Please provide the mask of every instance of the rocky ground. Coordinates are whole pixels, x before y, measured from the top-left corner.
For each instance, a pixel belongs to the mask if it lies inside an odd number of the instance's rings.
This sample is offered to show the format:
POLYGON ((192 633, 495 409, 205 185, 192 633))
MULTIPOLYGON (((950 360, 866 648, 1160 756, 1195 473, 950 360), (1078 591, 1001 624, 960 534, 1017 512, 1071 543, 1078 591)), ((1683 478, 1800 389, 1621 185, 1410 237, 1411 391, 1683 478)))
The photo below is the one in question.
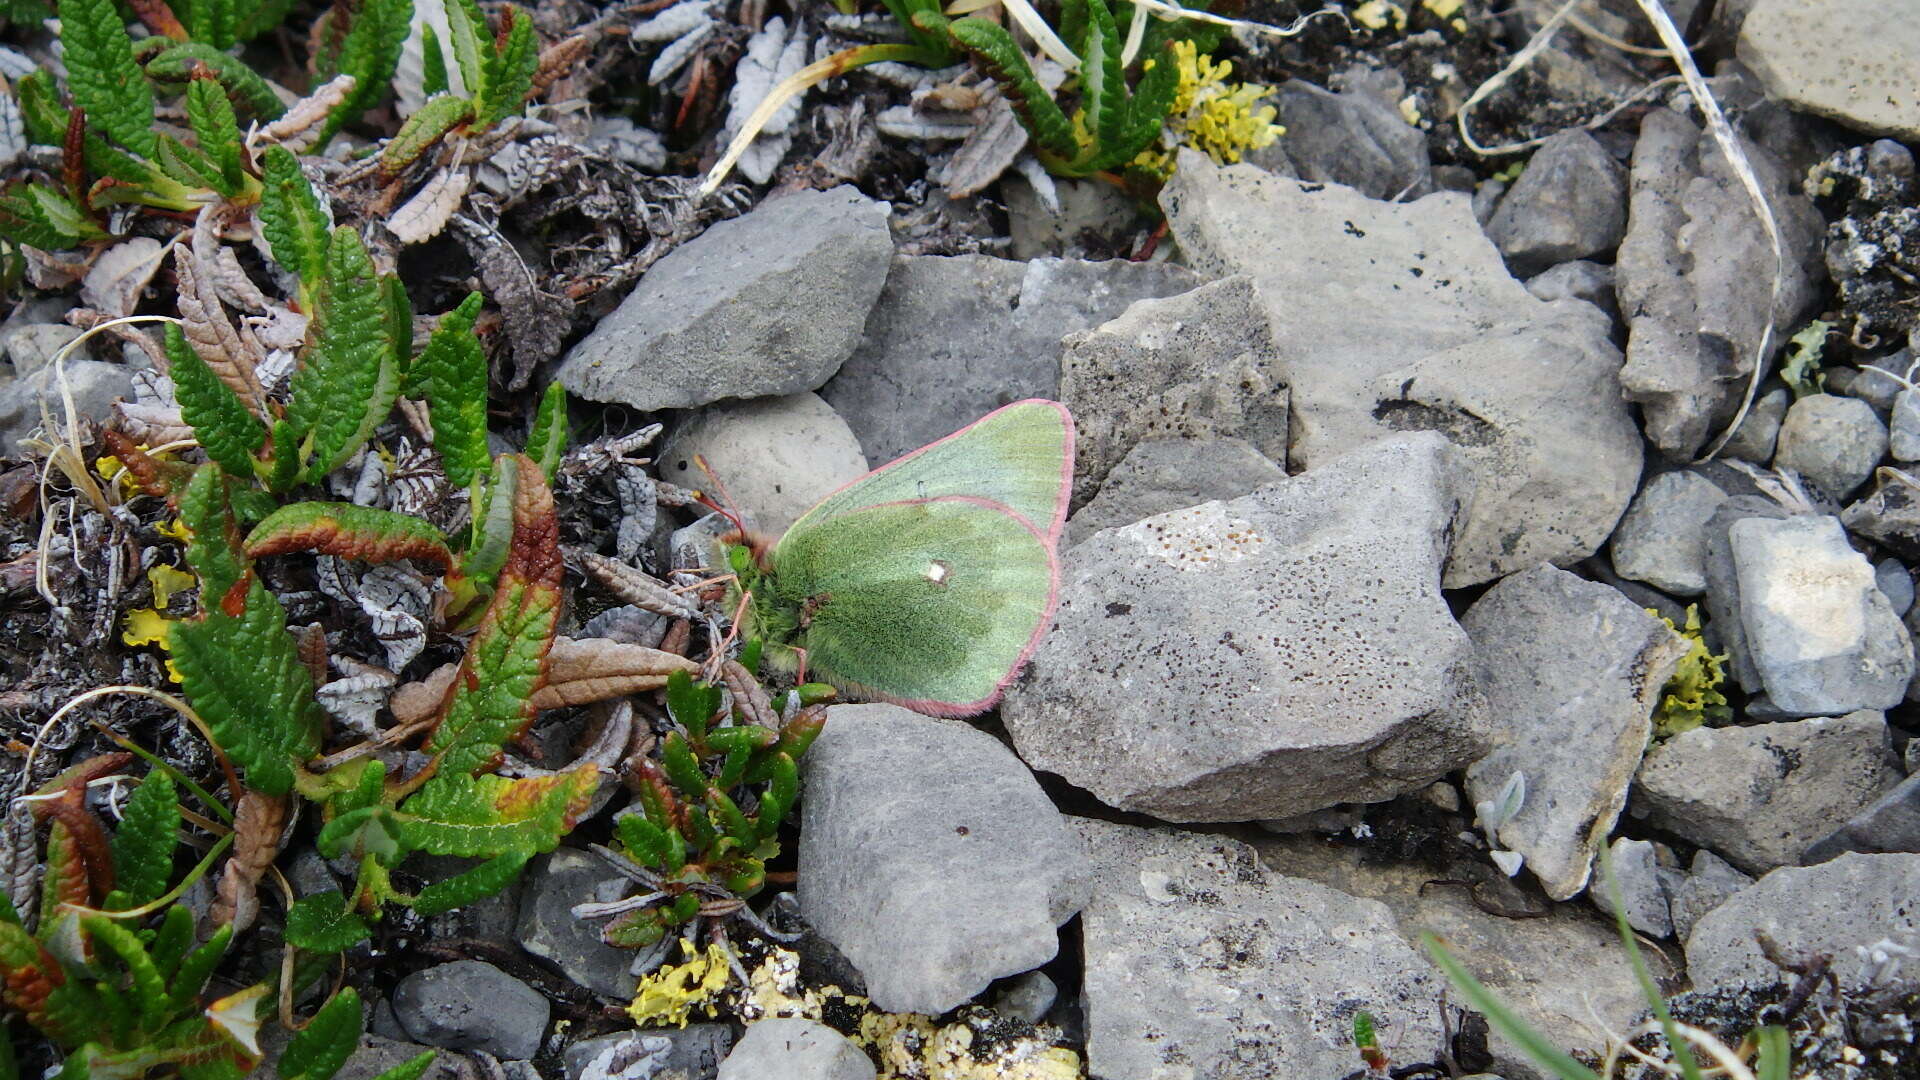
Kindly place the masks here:
MULTIPOLYGON (((702 457, 758 528, 774 534, 844 481, 1021 397, 1060 399, 1080 425, 1058 621, 996 713, 967 723, 882 705, 838 704, 803 764, 803 802, 761 913, 797 943, 749 942, 733 985, 690 1025, 634 1031, 622 1011, 650 969, 680 957, 612 948, 570 908, 628 889, 586 846, 606 839, 619 794, 505 893, 446 915, 392 919, 349 962, 372 1005, 370 1035, 340 1076, 367 1078, 426 1046, 446 1049, 431 1075, 619 1080, 817 1078, 1327 1080, 1370 1075, 1353 1040, 1356 1014, 1373 1017, 1393 1076, 1550 1075, 1463 1005, 1419 943, 1430 932, 1552 1043, 1599 1061, 1648 1011, 1611 915, 1622 910, 1679 1016, 1735 1043, 1764 1016, 1791 1029, 1798 1077, 1896 1078, 1920 1071, 1920 742, 1919 606, 1920 462, 1920 18, 1845 0, 1671 0, 1770 212, 1769 228, 1688 87, 1668 82, 1594 127, 1581 126, 1670 70, 1633 2, 1597 0, 1470 119, 1481 145, 1537 140, 1524 154, 1478 156, 1456 126, 1461 104, 1548 20, 1556 4, 1360 4, 1283 42, 1244 33, 1220 53, 1271 85, 1287 135, 1235 166, 1186 150, 1153 208, 1086 180, 1042 192, 1019 171, 951 195, 952 145, 885 134, 911 91, 862 73, 807 99, 762 181, 701 202, 691 188, 714 143, 621 96, 657 49, 629 29, 668 5, 602 13, 622 30, 577 73, 584 110, 557 110, 548 134, 509 145, 503 175, 541 154, 538 180, 497 178, 495 232, 538 278, 503 302, 496 417, 524 425, 530 386, 565 385, 581 444, 666 424, 649 476, 593 475, 559 486, 566 539, 663 571, 725 524, 650 499, 654 481, 699 487, 702 457)), ((61 701, 102 683, 165 684, 155 656, 120 644, 119 619, 149 601, 124 538, 153 524, 74 512, 56 524, 53 606, 36 592, 40 462, 26 452, 74 306, 124 314, 166 291, 151 267, 117 298, 95 274, 37 269, 0 327, 0 565, 0 708, 21 790, 99 745, 78 723, 47 733, 34 777, 17 760, 61 701)), ((100 422, 152 400, 142 350, 101 347, 66 366, 77 409, 100 422)), ((486 243, 451 232, 399 260, 410 287, 501 280, 486 243)), ((210 771, 203 744, 134 698, 96 710, 192 774, 210 771)), ((280 859, 297 894, 340 887, 300 824, 280 859)), ((702 63, 721 75, 749 35, 725 3, 702 63)), ((551 756, 570 761, 585 719, 561 709, 535 731, 551 756)), ((618 602, 575 577, 574 629, 618 602)), ((554 3, 539 13, 550 35, 589 22, 586 10, 554 3)), ((1298 5, 1253 2, 1244 16, 1284 25, 1298 5)))

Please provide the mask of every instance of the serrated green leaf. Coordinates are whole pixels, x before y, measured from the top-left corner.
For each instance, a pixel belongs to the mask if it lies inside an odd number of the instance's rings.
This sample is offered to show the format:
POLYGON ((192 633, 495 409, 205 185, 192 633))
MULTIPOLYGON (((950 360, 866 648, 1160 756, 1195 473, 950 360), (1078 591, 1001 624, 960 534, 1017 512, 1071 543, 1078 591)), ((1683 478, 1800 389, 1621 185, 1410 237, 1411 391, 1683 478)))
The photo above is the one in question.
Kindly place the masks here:
POLYGON ((376 1076, 371 1080, 418 1080, 436 1060, 436 1051, 427 1051, 376 1076))
POLYGON ((170 135, 163 133, 157 136, 156 162, 163 173, 180 184, 210 190, 217 189, 223 182, 218 164, 198 150, 181 143, 170 135))
POLYGON ((286 492, 298 482, 300 469, 299 437, 292 424, 283 418, 275 421, 272 435, 274 452, 267 478, 268 491, 277 494, 286 492))
POLYGON ((552 496, 536 464, 523 456, 514 456, 508 465, 516 474, 513 502, 513 538, 493 596, 467 651, 446 708, 425 749, 437 758, 440 772, 467 775, 491 769, 497 762, 504 742, 518 735, 536 715, 531 696, 545 683, 546 658, 552 643, 559 607, 562 570, 552 496))
POLYGON ((501 455, 495 459, 488 482, 483 485, 476 481, 472 505, 476 507, 468 550, 461 564, 461 572, 482 589, 491 588, 507 556, 513 532, 512 515, 519 474, 511 456, 501 455))
MULTIPOLYGON (((224 90, 214 78, 194 78, 189 83, 186 104, 188 119, 201 149, 217 166, 220 183, 216 190, 228 197, 237 196, 244 187, 245 177, 242 165, 241 135, 233 108, 224 90)), ((223 0, 203 0, 210 4, 218 4, 223 0)))
POLYGON ((413 336, 413 315, 410 297, 398 276, 389 274, 381 277, 380 282, 386 338, 389 346, 396 379, 395 396, 397 400, 399 382, 404 381, 411 365, 413 336))
POLYGON ((194 938, 194 919, 191 911, 184 903, 168 906, 149 946, 149 952, 162 975, 170 979, 177 973, 179 966, 194 938))
POLYGON ((0 197, 0 235, 15 242, 49 251, 57 251, 72 247, 85 240, 107 239, 107 235, 64 195, 44 185, 30 183, 16 186, 10 193, 0 197))
POLYGON ((223 50, 228 49, 237 44, 235 0, 178 0, 174 6, 176 15, 195 41, 223 50))
POLYGON ((481 294, 473 291, 452 311, 443 316, 420 357, 415 360, 409 373, 428 403, 434 449, 440 453, 450 483, 464 489, 488 463, 486 416, 488 368, 485 353, 472 329, 483 304, 481 294))
POLYGON ((295 1033, 280 1058, 278 1071, 283 1080, 330 1080, 357 1048, 362 1030, 362 1009, 358 993, 351 987, 344 987, 325 1003, 310 1020, 305 1028, 295 1033))
POLYGON ((133 59, 133 44, 113 0, 63 0, 61 7, 61 37, 70 90, 77 105, 85 112, 91 125, 134 152, 149 158, 155 154, 153 91, 133 59))
POLYGON ((423 888, 410 905, 420 915, 434 915, 462 907, 499 892, 518 877, 530 856, 524 852, 512 851, 495 857, 452 877, 423 888))
POLYGON ((669 778, 682 794, 697 799, 707 789, 707 779, 691 749, 685 736, 676 731, 669 733, 661 745, 661 763, 669 778))
POLYGON ((974 56, 989 76, 994 79, 1027 128, 1037 147, 1059 157, 1069 157, 1078 150, 1071 123, 1056 102, 1039 83, 1021 50, 1004 28, 983 18, 972 17, 954 21, 948 30, 958 46, 974 56))
POLYGON ((481 91, 475 95, 475 127, 484 131, 509 116, 518 114, 532 86, 534 74, 538 66, 539 41, 533 30, 531 19, 526 13, 510 4, 505 6, 501 16, 507 29, 499 48, 486 50, 481 91))
POLYGON ((345 126, 356 121, 365 110, 377 104, 386 94, 408 32, 412 11, 412 0, 364 0, 353 17, 342 44, 338 59, 338 71, 355 76, 355 88, 329 116, 317 145, 323 146, 345 126))
POLYGON ((314 683, 286 627, 286 615, 278 599, 255 578, 246 592, 243 611, 236 617, 214 607, 199 619, 180 622, 171 629, 172 656, 187 697, 212 732, 214 740, 243 771, 248 786, 268 795, 283 795, 293 787, 294 767, 318 753, 325 716, 314 698, 314 683))
POLYGON ((759 837, 764 840, 774 836, 798 797, 799 783, 797 767, 793 759, 786 754, 777 752, 772 755, 771 776, 769 787, 762 795, 756 821, 759 837))
POLYGON ((1147 68, 1128 103, 1128 113, 1123 147, 1116 149, 1114 157, 1123 152, 1127 155, 1115 164, 1124 164, 1158 138, 1177 93, 1179 78, 1177 62, 1170 48, 1161 51, 1147 68))
POLYGON ((457 67, 461 72, 464 86, 470 94, 477 96, 484 84, 486 55, 490 50, 493 36, 475 0, 445 0, 443 5, 449 29, 449 41, 457 67))
POLYGON ((187 42, 170 46, 150 58, 145 65, 148 74, 159 81, 174 82, 190 79, 201 67, 209 70, 225 89, 236 109, 245 114, 264 120, 278 119, 283 115, 286 107, 267 81, 241 60, 225 52, 197 42, 187 42))
POLYGON ((432 25, 422 23, 423 66, 422 95, 427 98, 450 92, 450 84, 444 53, 441 48, 437 34, 432 25))
POLYGON ((239 41, 250 41, 263 34, 282 25, 293 7, 293 0, 265 0, 254 5, 238 20, 235 35, 239 41))
POLYGON ((225 954, 233 932, 231 925, 220 925, 206 943, 188 953, 179 965, 177 972, 169 982, 168 994, 173 1009, 177 1011, 197 1005, 200 993, 225 954))
POLYGON ((23 122, 30 141, 39 145, 62 146, 70 112, 61 102, 51 72, 45 68, 37 68, 32 72, 14 82, 15 95, 21 110, 23 122))
POLYGON ((276 262, 300 279, 303 292, 316 288, 326 274, 329 219, 294 155, 281 146, 275 145, 267 147, 262 158, 263 188, 258 217, 276 262))
POLYGON ((114 954, 126 970, 134 1004, 138 1011, 140 1026, 148 1031, 157 1028, 170 1010, 165 982, 146 949, 135 934, 104 916, 86 916, 81 920, 87 935, 95 945, 114 954))
POLYGON ((1104 0, 1085 0, 1087 18, 1081 48, 1082 108, 1085 128, 1094 141, 1088 159, 1103 156, 1104 152, 1122 143, 1127 117, 1127 91, 1120 59, 1122 45, 1113 16, 1104 0))
POLYGON ((248 571, 229 504, 226 481, 217 466, 210 464, 198 468, 178 501, 181 520, 190 533, 186 554, 189 565, 201 580, 203 608, 217 608, 248 571))
POLYGON ((163 895, 170 880, 181 817, 178 799, 172 779, 163 771, 155 770, 148 773, 126 803, 111 843, 116 889, 125 895, 134 907, 163 895))
POLYGON ((397 176, 434 145, 451 129, 474 118, 474 105, 469 99, 450 94, 442 94, 429 99, 404 122, 400 130, 380 151, 380 167, 387 176, 397 176))
POLYGON ((288 910, 285 929, 285 941, 299 948, 326 953, 340 952, 369 937, 371 929, 358 913, 348 909, 344 895, 337 890, 318 893, 301 898, 288 910))
POLYGON ((405 803, 399 817, 402 840, 408 847, 438 854, 491 858, 511 854, 529 857, 552 850, 589 805, 598 783, 598 768, 590 763, 559 773, 513 780, 495 776, 436 775, 405 803))
POLYGON ((567 397, 563 386, 556 380, 544 392, 528 437, 526 452, 539 466, 548 483, 552 482, 568 443, 567 397))
POLYGON ((316 292, 309 348, 293 377, 287 418, 303 438, 304 478, 316 482, 351 459, 390 412, 398 394, 400 374, 389 332, 386 292, 356 231, 343 225, 330 234, 325 273, 316 292))
POLYGON ((176 325, 168 323, 164 332, 164 346, 183 419, 192 427, 201 446, 215 463, 235 477, 250 477, 253 472, 253 456, 265 442, 267 430, 238 397, 206 364, 176 325))
POLYGON ((314 501, 290 504, 275 511, 257 525, 245 540, 244 549, 250 558, 300 551, 311 551, 375 564, 416 558, 434 563, 444 572, 452 567, 452 556, 443 534, 430 522, 416 516, 353 504, 314 501))
POLYGON ((380 805, 371 805, 340 814, 323 828, 316 840, 316 846, 327 858, 337 858, 344 854, 351 854, 358 858, 370 858, 380 865, 387 866, 397 863, 407 850, 402 844, 399 826, 391 809, 380 805))

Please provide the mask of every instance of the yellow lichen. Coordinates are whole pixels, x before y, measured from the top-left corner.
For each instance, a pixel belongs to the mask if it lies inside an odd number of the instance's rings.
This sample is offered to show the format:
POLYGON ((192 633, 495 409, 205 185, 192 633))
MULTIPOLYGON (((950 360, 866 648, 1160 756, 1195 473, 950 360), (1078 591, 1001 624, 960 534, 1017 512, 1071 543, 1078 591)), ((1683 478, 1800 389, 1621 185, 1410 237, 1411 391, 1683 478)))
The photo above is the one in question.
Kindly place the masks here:
POLYGON ((155 523, 155 530, 162 535, 183 544, 192 542, 192 533, 178 517, 168 520, 155 523))
MULTIPOLYGON (((170 630, 176 620, 170 620, 153 607, 130 611, 126 618, 122 639, 126 645, 134 647, 153 645, 170 652, 170 630)), ((176 683, 181 682, 181 677, 172 659, 167 658, 166 669, 169 679, 176 683)))
POLYGON ((192 574, 165 564, 158 564, 148 570, 148 578, 153 594, 153 607, 161 611, 168 607, 174 594, 182 592, 197 585, 198 579, 192 574))
MULTIPOLYGON (((1173 173, 1173 147, 1183 145, 1206 153, 1218 164, 1238 163, 1246 151, 1267 146, 1286 130, 1275 122, 1276 108, 1255 103, 1271 92, 1267 86, 1230 82, 1234 65, 1201 54, 1191 41, 1177 41, 1172 46, 1180 77, 1167 121, 1165 145, 1142 151, 1133 164, 1163 177, 1173 173)), ((1148 68, 1158 61, 1148 60, 1148 68)))
POLYGON ((1665 738, 1708 724, 1725 724, 1731 720, 1732 711, 1725 696, 1719 689, 1726 677, 1724 667, 1727 656, 1712 654, 1706 647, 1697 604, 1688 606, 1684 626, 1677 626, 1656 609, 1645 609, 1686 640, 1689 648, 1663 689, 1663 695, 1652 716, 1655 739, 1665 738))
POLYGON ((1400 101, 1398 105, 1402 117, 1410 126, 1419 127, 1422 121, 1422 117, 1417 96, 1409 94, 1400 101))
POLYGON ((1397 4, 1391 3, 1386 0, 1367 0, 1355 8, 1352 13, 1353 21, 1368 29, 1377 31, 1385 29, 1390 25, 1397 30, 1405 30, 1408 18, 1406 10, 1397 4))
POLYGON ((730 974, 728 954, 724 946, 711 942, 704 951, 698 951, 683 938, 680 944, 688 959, 682 964, 665 966, 641 980, 627 1012, 637 1027, 667 1026, 685 1027, 697 1009, 709 1018, 719 1015, 721 994, 726 990, 730 974))
POLYGON ((1423 0, 1422 6, 1441 19, 1448 19, 1456 15, 1462 8, 1465 0, 1423 0))

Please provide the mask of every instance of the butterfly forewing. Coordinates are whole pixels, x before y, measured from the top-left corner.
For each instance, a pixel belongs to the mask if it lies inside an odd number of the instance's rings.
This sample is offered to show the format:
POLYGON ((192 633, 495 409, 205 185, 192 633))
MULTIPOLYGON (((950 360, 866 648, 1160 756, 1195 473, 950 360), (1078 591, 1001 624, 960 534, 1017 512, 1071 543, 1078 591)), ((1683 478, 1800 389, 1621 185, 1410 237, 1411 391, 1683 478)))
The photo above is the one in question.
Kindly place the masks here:
POLYGON ((811 672, 845 689, 941 715, 966 715, 990 707, 1051 617, 1057 576, 1053 545, 1022 517, 987 499, 951 495, 858 507, 790 530, 777 549, 773 576, 781 604, 803 611, 794 644, 804 649, 811 672))

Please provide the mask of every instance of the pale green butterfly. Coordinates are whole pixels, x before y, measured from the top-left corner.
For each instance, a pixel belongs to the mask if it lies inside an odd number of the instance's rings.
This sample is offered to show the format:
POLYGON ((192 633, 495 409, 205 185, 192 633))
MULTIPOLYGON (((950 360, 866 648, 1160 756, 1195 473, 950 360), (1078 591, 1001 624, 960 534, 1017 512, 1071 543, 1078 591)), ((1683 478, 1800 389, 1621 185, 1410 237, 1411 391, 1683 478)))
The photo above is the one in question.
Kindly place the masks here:
POLYGON ((764 659, 785 670, 801 668, 843 690, 938 716, 967 716, 992 708, 1051 624, 1059 591, 1058 545, 1066 515, 1074 454, 1074 423, 1064 405, 1031 398, 1006 406, 950 435, 854 480, 815 505, 770 546, 738 532, 729 539, 728 559, 746 595, 741 632, 764 641, 764 659))

